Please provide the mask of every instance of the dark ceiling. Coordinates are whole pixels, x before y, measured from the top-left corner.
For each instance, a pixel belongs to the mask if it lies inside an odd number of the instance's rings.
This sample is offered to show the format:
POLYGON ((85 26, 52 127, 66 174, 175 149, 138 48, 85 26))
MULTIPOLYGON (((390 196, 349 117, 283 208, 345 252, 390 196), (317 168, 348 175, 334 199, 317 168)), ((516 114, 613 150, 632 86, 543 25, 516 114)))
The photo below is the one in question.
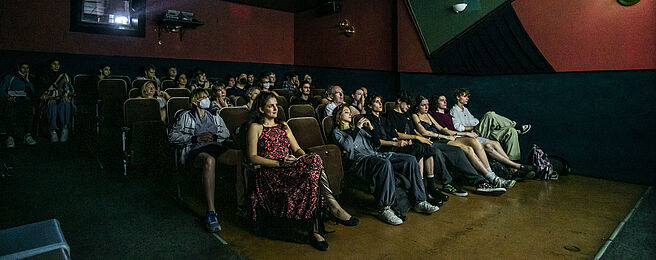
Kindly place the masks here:
POLYGON ((226 0, 232 2, 248 5, 277 10, 294 13, 308 10, 313 9, 319 7, 324 3, 329 2, 329 0, 226 0))

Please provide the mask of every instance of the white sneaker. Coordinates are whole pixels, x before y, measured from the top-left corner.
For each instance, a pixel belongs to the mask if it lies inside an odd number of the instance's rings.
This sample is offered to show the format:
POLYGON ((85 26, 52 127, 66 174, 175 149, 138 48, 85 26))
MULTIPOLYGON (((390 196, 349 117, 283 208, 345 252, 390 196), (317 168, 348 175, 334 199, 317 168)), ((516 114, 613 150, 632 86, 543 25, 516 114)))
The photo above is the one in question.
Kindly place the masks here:
POLYGON ((513 187, 515 185, 516 181, 514 180, 507 180, 500 177, 498 177, 492 181, 495 187, 504 188, 508 189, 513 187))
POLYGON ((402 221, 398 216, 396 216, 392 209, 388 206, 379 213, 378 217, 385 222, 392 225, 399 225, 403 223, 403 219, 402 221))
POLYGON ((6 143, 6 148, 14 148, 15 146, 15 142, 13 137, 9 136, 8 138, 7 136, 6 143))
POLYGON ((439 210, 439 207, 435 206, 431 204, 426 201, 424 201, 415 205, 413 208, 416 212, 423 213, 430 213, 428 214, 435 212, 439 210))
POLYGON ((59 140, 57 132, 54 130, 50 132, 50 141, 54 143, 55 142, 59 142, 59 140))
POLYGON ((24 142, 29 145, 35 145, 37 143, 30 134, 26 134, 24 137, 24 142))
POLYGON ((69 132, 68 128, 63 128, 62 133, 61 131, 61 136, 60 141, 63 142, 67 142, 69 136, 69 132))

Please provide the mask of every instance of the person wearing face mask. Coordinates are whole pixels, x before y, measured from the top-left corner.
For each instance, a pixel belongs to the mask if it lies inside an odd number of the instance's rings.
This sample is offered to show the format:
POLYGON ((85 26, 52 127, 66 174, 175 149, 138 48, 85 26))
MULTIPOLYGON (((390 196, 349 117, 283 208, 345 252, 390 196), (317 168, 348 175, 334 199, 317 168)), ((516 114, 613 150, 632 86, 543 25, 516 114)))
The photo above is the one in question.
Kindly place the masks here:
POLYGON ((248 88, 246 88, 247 82, 247 81, 246 77, 241 77, 241 75, 236 85, 234 87, 227 89, 227 95, 231 97, 242 97, 247 98, 247 92, 248 88))
POLYGON ((3 120, 6 124, 8 136, 5 143, 7 148, 15 148, 15 142, 13 136, 22 136, 25 143, 29 145, 35 145, 36 141, 32 137, 30 132, 34 113, 33 112, 31 98, 34 95, 35 89, 31 79, 29 67, 28 63, 18 63, 17 70, 14 74, 7 75, 0 84, 0 100, 7 120, 3 120))
POLYGON ((223 144, 230 136, 229 131, 223 119, 219 116, 218 111, 209 110, 211 103, 207 90, 198 88, 192 91, 190 95, 190 100, 192 104, 192 108, 184 111, 180 114, 178 119, 171 129, 169 136, 169 142, 174 144, 183 146, 182 152, 180 158, 180 163, 183 164, 188 161, 193 163, 193 167, 202 169, 202 175, 204 192, 207 204, 207 213, 205 219, 205 223, 206 229, 210 232, 217 232, 221 230, 214 203, 215 181, 215 172, 216 158, 229 149, 223 144))

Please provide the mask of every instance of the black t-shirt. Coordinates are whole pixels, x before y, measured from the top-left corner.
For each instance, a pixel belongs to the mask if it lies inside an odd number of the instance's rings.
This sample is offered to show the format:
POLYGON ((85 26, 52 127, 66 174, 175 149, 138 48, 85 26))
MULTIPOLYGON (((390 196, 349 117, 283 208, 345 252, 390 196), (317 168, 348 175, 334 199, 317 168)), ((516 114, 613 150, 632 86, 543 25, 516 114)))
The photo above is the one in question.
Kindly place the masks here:
POLYGON ((370 113, 363 116, 368 119, 371 123, 373 127, 373 131, 380 139, 385 140, 391 141, 393 139, 398 137, 396 131, 390 127, 388 120, 382 116, 378 117, 370 113))
POLYGON ((383 115, 386 117, 388 124, 390 128, 389 131, 393 131, 413 135, 415 135, 415 128, 411 118, 411 113, 401 113, 394 111, 396 110, 392 110, 383 115))
POLYGON ((246 98, 247 98, 247 88, 245 88, 241 89, 236 86, 226 90, 226 95, 229 96, 240 96, 246 98))
POLYGON ((308 99, 306 100, 303 99, 298 96, 293 96, 290 101, 290 105, 307 104, 315 106, 314 105, 312 99, 312 97, 308 97, 308 99))

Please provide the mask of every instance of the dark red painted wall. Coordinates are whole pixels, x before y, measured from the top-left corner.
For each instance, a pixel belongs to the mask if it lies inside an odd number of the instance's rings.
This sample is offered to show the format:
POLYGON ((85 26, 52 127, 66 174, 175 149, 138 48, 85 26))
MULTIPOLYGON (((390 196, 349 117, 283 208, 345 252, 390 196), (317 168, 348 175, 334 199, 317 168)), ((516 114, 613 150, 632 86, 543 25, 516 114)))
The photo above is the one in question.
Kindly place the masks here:
POLYGON ((579 1, 557 0, 544 1, 536 0, 515 0, 513 6, 524 27, 534 42, 557 72, 573 71, 646 69, 656 69, 656 1, 642 1, 631 7, 620 6, 615 0, 593 1, 579 1))
POLYGON ((294 34, 295 40, 295 64, 300 65, 379 70, 391 71, 396 70, 394 42, 396 41, 394 31, 396 26, 394 13, 397 0, 365 1, 349 0, 343 2, 342 11, 336 14, 324 16, 317 14, 316 9, 296 14, 294 34), (356 34, 352 37, 346 37, 338 30, 337 25, 342 19, 349 19, 356 29, 356 34))
POLYGON ((69 32, 70 8, 70 1, 66 0, 56 1, 44 0, 25 1, 17 0, 1 0, 0 5, 0 49, 45 52, 83 54, 95 54, 117 56, 147 57, 227 61, 285 64, 294 64, 294 14, 285 12, 219 1, 147 0, 147 20, 145 38, 69 32), (183 10, 193 12, 205 25, 185 32, 182 43, 177 34, 162 33, 162 45, 158 45, 156 26, 156 20, 165 9, 183 10))
POLYGON ((397 0, 397 31, 398 43, 397 47, 398 59, 398 72, 423 72, 428 73, 432 72, 425 49, 422 43, 408 8, 407 8, 405 0, 397 0))

